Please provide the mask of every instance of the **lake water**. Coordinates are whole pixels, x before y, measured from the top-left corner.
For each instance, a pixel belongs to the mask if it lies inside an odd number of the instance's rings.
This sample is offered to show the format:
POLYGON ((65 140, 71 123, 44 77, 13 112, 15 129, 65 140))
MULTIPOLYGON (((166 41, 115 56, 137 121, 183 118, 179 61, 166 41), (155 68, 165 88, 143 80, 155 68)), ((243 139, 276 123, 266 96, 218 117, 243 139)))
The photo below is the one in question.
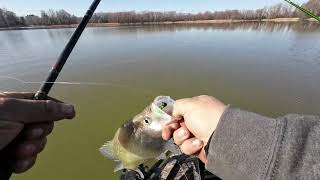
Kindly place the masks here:
MULTIPOLYGON (((192 25, 157 25, 125 27, 87 28, 61 75, 59 81, 103 83, 98 85, 55 85, 50 95, 74 104, 77 109, 77 120, 57 123, 55 131, 49 138, 48 147, 40 156, 36 166, 28 173, 15 176, 14 180, 44 179, 48 180, 93 179, 117 179, 117 175, 113 173, 113 162, 105 159, 99 154, 98 149, 105 141, 111 139, 117 128, 126 120, 141 110, 157 95, 169 95, 176 99, 204 94, 213 95, 228 104, 233 104, 244 109, 275 117, 290 113, 320 114, 320 27, 316 24, 267 24, 252 23, 248 24, 192 25)), ((42 81, 46 78, 49 70, 71 35, 74 29, 54 29, 50 30, 2 31, 0 35, 0 91, 36 91, 40 84, 25 84, 2 76, 7 76, 33 82, 42 81)))

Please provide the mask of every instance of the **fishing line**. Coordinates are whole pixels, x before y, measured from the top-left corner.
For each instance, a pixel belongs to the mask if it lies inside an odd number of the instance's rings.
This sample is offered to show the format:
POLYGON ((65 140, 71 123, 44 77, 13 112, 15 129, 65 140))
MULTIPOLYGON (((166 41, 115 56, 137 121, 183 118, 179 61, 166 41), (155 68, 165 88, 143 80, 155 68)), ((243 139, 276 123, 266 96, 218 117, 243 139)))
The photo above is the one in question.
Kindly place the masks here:
POLYGON ((91 82, 62 82, 64 81, 56 82, 52 82, 38 81, 40 82, 34 81, 27 81, 17 78, 8 76, 4 76, 0 75, 0 77, 1 79, 14 80, 19 82, 23 84, 52 84, 69 85, 80 85, 97 86, 109 86, 126 87, 130 87, 127 85, 111 83, 107 83, 91 82))
POLYGON ((123 88, 129 88, 127 89, 138 91, 146 94, 153 95, 160 92, 150 89, 135 87, 129 85, 117 83, 111 83, 93 82, 70 82, 58 81, 54 82, 36 81, 28 81, 18 78, 10 76, 0 75, 0 79, 9 80, 13 80, 22 84, 28 84, 26 85, 37 84, 48 84, 53 83, 59 85, 64 85, 69 86, 67 85, 84 86, 107 86, 123 88))

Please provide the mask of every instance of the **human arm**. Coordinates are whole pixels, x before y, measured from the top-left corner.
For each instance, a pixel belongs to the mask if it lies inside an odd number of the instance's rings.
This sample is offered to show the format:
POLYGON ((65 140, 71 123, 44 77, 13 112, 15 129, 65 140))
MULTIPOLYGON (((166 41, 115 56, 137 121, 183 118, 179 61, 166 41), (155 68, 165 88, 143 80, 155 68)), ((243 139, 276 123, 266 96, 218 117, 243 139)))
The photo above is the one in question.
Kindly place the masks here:
POLYGON ((46 136, 50 134, 53 128, 54 122, 55 121, 63 119, 71 119, 76 115, 72 105, 65 104, 54 99, 43 101, 34 101, 33 98, 34 94, 30 93, 0 93, 0 172, 0 177, 5 175, 9 172, 21 173, 31 168, 34 164, 38 154, 44 149, 46 142, 46 136))
MULTIPOLYGON (((214 133, 209 141, 199 138, 204 143, 200 146, 194 146, 187 141, 198 136, 194 134, 194 129, 188 127, 188 121, 199 123, 199 118, 189 119, 184 116, 183 121, 185 125, 173 127, 172 124, 165 128, 163 135, 165 139, 172 135, 180 145, 181 149, 189 155, 195 154, 206 163, 206 168, 213 173, 223 179, 299 179, 301 178, 318 179, 320 175, 320 164, 319 143, 320 132, 319 117, 313 116, 288 115, 277 119, 265 117, 257 114, 241 110, 232 106, 228 106, 221 114, 219 119, 208 116, 206 122, 210 122, 206 125, 214 127, 214 133), (178 133, 181 128, 185 128, 190 134, 182 138, 178 138, 178 133), (204 148, 207 144, 207 155, 204 148)), ((198 104, 193 106, 200 106, 197 102, 189 99, 187 103, 198 104)), ((203 96, 199 99, 211 99, 213 97, 203 96)), ((210 107, 215 108, 215 102, 210 107)), ((194 110, 188 110, 190 114, 194 110)), ((195 131, 201 131, 199 128, 195 131)))
POLYGON ((233 179, 237 176, 237 179, 299 179, 303 178, 312 179, 318 179, 320 176, 320 154, 319 150, 320 126, 320 121, 319 117, 313 116, 291 114, 286 116, 274 119, 266 117, 253 113, 241 110, 233 107, 229 107, 222 116, 214 134, 212 136, 208 150, 208 160, 207 169, 224 179, 233 179))

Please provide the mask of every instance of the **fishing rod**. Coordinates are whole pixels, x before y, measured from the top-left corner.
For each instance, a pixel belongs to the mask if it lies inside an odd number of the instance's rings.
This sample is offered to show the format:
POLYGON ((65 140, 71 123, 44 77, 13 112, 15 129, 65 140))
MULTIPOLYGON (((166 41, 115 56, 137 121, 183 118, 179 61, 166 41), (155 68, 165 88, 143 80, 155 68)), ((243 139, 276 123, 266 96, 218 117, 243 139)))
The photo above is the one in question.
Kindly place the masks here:
POLYGON ((290 0, 284 0, 295 7, 304 13, 320 22, 320 17, 315 14, 309 10, 304 8, 296 3, 290 0))
MULTIPOLYGON (((64 66, 73 50, 84 30, 89 22, 95 11, 101 1, 102 0, 94 0, 90 7, 87 11, 85 15, 73 34, 70 39, 60 55, 56 63, 52 68, 49 75, 46 80, 37 92, 34 97, 35 100, 45 100, 55 82, 64 66)), ((6 172, 3 176, 0 172, 0 178, 5 179, 10 179, 12 172, 11 170, 7 170, 7 174, 6 172)))
POLYGON ((68 59, 70 55, 78 41, 85 28, 93 15, 101 0, 94 0, 94 2, 93 2, 75 31, 64 49, 60 55, 57 61, 57 62, 52 68, 49 75, 46 80, 40 88, 35 95, 34 99, 37 100, 45 100, 61 71, 68 59))

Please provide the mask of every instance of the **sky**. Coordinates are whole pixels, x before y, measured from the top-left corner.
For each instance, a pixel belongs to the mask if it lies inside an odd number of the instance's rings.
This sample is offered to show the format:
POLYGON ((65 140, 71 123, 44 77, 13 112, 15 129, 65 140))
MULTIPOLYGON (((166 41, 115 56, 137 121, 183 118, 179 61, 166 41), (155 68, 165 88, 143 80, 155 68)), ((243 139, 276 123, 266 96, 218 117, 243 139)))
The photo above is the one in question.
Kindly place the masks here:
MULTIPOLYGON (((279 3, 284 2, 283 0, 213 0, 102 0, 97 12, 106 12, 129 11, 133 10, 138 11, 142 11, 146 10, 153 11, 171 11, 188 12, 195 13, 200 12, 217 10, 236 9, 252 9, 263 8, 264 6, 268 6, 279 3)), ((45 10, 52 9, 56 10, 60 9, 64 9, 73 14, 78 16, 82 16, 93 1, 94 0, 0 0, 0 8, 5 8, 9 10, 13 11, 20 16, 30 14, 34 14, 39 15, 41 10, 45 10)), ((294 1, 301 4, 308 0, 296 0, 294 1)))

